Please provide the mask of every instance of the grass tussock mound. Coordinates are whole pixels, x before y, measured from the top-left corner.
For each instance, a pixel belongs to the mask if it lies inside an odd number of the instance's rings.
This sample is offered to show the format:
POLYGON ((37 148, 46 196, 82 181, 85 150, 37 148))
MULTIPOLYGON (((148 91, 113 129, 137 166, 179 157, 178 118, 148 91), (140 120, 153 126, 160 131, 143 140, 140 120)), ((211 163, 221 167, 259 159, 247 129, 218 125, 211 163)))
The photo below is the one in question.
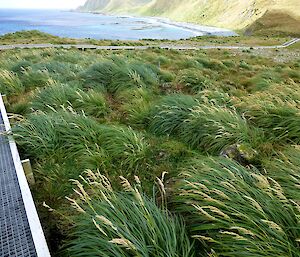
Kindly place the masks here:
POLYGON ((293 83, 289 86, 276 86, 267 91, 262 93, 260 92, 251 96, 245 97, 238 105, 238 107, 251 122, 265 131, 269 140, 274 142, 274 141, 282 144, 286 143, 299 144, 299 108, 298 103, 300 99, 297 85, 293 83))
POLYGON ((80 114, 72 113, 65 111, 61 111, 50 114, 40 113, 31 115, 25 122, 14 129, 15 136, 18 141, 20 146, 26 146, 30 155, 35 158, 47 158, 47 156, 55 156, 58 160, 64 157, 69 158, 78 158, 84 161, 92 162, 93 158, 97 158, 94 163, 102 164, 103 162, 118 166, 127 166, 133 170, 143 163, 148 148, 147 143, 144 139, 143 135, 135 132, 130 128, 118 126, 99 124, 93 119, 80 114))
POLYGON ((114 60, 107 60, 94 65, 90 67, 87 71, 82 74, 82 77, 88 87, 96 88, 101 87, 109 92, 114 93, 133 87, 148 86, 155 86, 158 82, 158 77, 157 70, 150 65, 146 65, 142 63, 135 62, 127 64, 122 60, 117 58, 112 59, 114 60))
POLYGON ((19 94, 23 93, 25 89, 22 83, 18 77, 13 72, 6 70, 1 70, 0 75, 0 89, 2 93, 3 94, 12 95, 19 94))
POLYGON ((71 236, 74 238, 71 244, 67 245, 66 256, 105 256, 109 257, 124 256, 154 256, 161 257, 165 256, 176 257, 190 257, 195 256, 192 245, 187 236, 182 220, 171 214, 168 211, 164 206, 158 207, 154 199, 146 196, 141 190, 141 185, 139 180, 136 176, 136 185, 132 186, 126 179, 122 178, 123 191, 114 191, 108 179, 100 174, 89 171, 87 173, 88 177, 82 183, 75 181, 77 188, 78 200, 69 199, 79 214, 75 219, 75 225, 72 230, 71 236))
POLYGON ((102 92, 98 92, 94 90, 90 90, 86 92, 82 90, 75 85, 62 84, 53 82, 46 87, 38 90, 34 95, 31 106, 34 110, 45 111, 49 111, 49 109, 57 110, 64 109, 70 107, 78 111, 92 116, 96 118, 102 118, 106 116, 109 111, 108 105, 104 95, 102 92))
POLYGON ((244 143, 253 145, 253 147, 257 147, 264 138, 263 131, 257 128, 252 127, 248 124, 247 120, 238 114, 234 108, 229 108, 225 106, 219 106, 212 103, 201 103, 199 99, 190 96, 182 95, 176 95, 172 96, 168 96, 162 99, 161 103, 154 108, 153 115, 150 120, 149 130, 158 135, 168 135, 177 137, 193 148, 200 149, 215 154, 220 153, 222 149, 231 145, 236 144, 244 143))
POLYGON ((299 205, 290 201, 284 193, 282 187, 273 179, 263 175, 254 169, 247 169, 229 160, 221 158, 217 159, 201 159, 195 160, 187 167, 183 168, 182 180, 178 185, 178 195, 173 199, 178 212, 184 214, 188 223, 188 228, 193 238, 197 239, 208 250, 208 254, 215 256, 299 256, 299 238, 300 234, 299 223, 299 205))

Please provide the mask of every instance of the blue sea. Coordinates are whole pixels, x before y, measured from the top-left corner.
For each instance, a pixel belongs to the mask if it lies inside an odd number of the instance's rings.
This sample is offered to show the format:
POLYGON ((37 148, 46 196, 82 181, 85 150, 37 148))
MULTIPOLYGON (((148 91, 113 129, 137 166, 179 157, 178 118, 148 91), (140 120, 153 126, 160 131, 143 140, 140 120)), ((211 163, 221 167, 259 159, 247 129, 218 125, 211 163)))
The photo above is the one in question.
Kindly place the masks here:
POLYGON ((27 30, 38 30, 55 35, 63 37, 78 38, 108 39, 115 40, 159 39, 172 39, 170 40, 182 39, 209 34, 222 35, 233 35, 231 31, 203 26, 191 27, 179 24, 173 24, 164 20, 152 18, 121 16, 116 16, 88 13, 80 13, 67 11, 53 10, 26 10, 0 9, 0 35, 12 32, 27 30))

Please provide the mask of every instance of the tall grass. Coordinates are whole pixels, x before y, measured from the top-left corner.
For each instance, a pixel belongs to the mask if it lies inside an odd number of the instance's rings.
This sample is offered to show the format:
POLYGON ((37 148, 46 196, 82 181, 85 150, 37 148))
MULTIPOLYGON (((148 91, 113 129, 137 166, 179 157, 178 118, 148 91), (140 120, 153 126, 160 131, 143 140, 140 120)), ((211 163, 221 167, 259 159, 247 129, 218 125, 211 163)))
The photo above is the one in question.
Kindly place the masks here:
POLYGON ((88 115, 90 115, 96 118, 103 118, 110 112, 109 107, 107 102, 103 93, 95 91, 96 90, 89 90, 88 92, 84 92, 80 90, 80 91, 77 92, 77 99, 74 101, 73 106, 76 110, 81 111, 88 115))
POLYGON ((31 66, 32 70, 35 71, 46 71, 50 74, 49 75, 51 78, 64 83, 68 81, 72 81, 77 79, 77 74, 78 74, 83 71, 83 67, 80 65, 75 64, 62 61, 48 60, 50 61, 38 63, 31 66))
POLYGON ((195 148, 200 148, 212 153, 218 154, 225 147, 235 144, 239 144, 243 143, 248 144, 254 147, 258 147, 260 143, 264 141, 264 136, 262 131, 250 126, 245 119, 238 114, 235 109, 209 104, 199 104, 198 106, 194 107, 189 115, 182 125, 178 136, 185 142, 195 148))
POLYGON ((137 62, 127 63, 119 58, 115 58, 111 60, 104 60, 89 67, 86 71, 82 73, 82 77, 86 86, 94 88, 103 88, 112 93, 120 92, 127 89, 134 87, 146 86, 149 87, 156 85, 158 82, 158 76, 157 72, 152 66, 137 62))
POLYGON ((33 114, 23 123, 14 128, 14 134, 18 144, 22 147, 26 146, 28 154, 38 159, 42 159, 48 156, 56 157, 57 159, 66 158, 76 158, 83 162, 100 153, 102 157, 108 156, 110 159, 110 165, 125 168, 131 168, 133 172, 140 166, 144 164, 148 149, 148 145, 142 134, 136 132, 129 128, 118 126, 99 124, 94 120, 81 114, 72 113, 68 111, 60 111, 58 112, 33 114))
POLYGON ((126 90, 117 95, 117 99, 123 104, 120 109, 124 112, 124 116, 125 122, 135 126, 142 127, 146 124, 151 110, 154 103, 157 97, 154 92, 148 89, 144 88, 140 88, 136 89, 132 89, 126 90))
POLYGON ((163 206, 160 208, 156 205, 155 200, 146 196, 142 193, 138 178, 136 178, 137 184, 133 187, 127 180, 123 179, 122 183, 124 190, 120 192, 114 191, 108 179, 99 174, 88 171, 88 178, 81 183, 76 181, 78 196, 78 200, 70 199, 71 203, 79 213, 76 215, 73 230, 71 234, 72 240, 66 247, 66 256, 104 256, 119 257, 129 256, 184 257, 189 257, 194 256, 192 245, 187 237, 183 223, 180 219, 170 214, 163 206))
POLYGON ((150 123, 149 124, 149 131, 158 135, 171 135, 178 134, 184 121, 188 118, 188 116, 191 112, 192 108, 196 106, 199 102, 196 98, 188 95, 178 94, 173 95, 165 96, 160 101, 153 109, 152 114, 149 119, 150 123))
MULTIPOLYGON (((245 119, 238 114, 234 108, 225 107, 216 105, 209 102, 203 103, 196 98, 186 95, 166 96, 153 112, 154 114, 150 121, 149 131, 158 135, 169 135, 176 136, 181 140, 194 148, 200 149, 214 154, 218 154, 225 147, 235 144, 245 143, 250 145, 255 148, 264 140, 263 131, 250 126, 245 119)), ((206 99, 202 98, 202 101, 206 99)))
POLYGON ((253 124, 264 129, 270 141, 281 143, 286 143, 299 144, 300 133, 299 126, 299 109, 298 104, 300 100, 300 94, 296 88, 292 93, 291 89, 292 85, 285 88, 275 87, 272 91, 243 98, 237 106, 253 124))
POLYGON ((16 74, 7 70, 1 70, 0 73, 0 91, 2 94, 13 95, 17 95, 22 93, 26 90, 25 89, 22 83, 16 74))
POLYGON ((291 199, 295 200, 300 205, 300 194, 299 190, 300 182, 300 150, 299 146, 291 146, 278 153, 277 152, 276 156, 271 157, 263 161, 264 167, 266 170, 267 175, 273 178, 281 184, 286 195, 291 199))
POLYGON ((134 196, 135 192, 106 191, 98 187, 108 180, 96 173, 96 177, 82 182, 91 199, 76 197, 68 180, 78 178, 85 169, 100 170, 115 185, 119 175, 133 179, 138 174, 143 182, 144 192, 153 192, 152 178, 163 172, 168 172, 167 196, 175 200, 168 205, 169 211, 182 213, 188 226, 188 234, 193 236, 201 243, 196 246, 197 256, 299 256, 299 185, 299 155, 297 146, 299 142, 299 105, 300 101, 299 66, 293 61, 279 64, 272 59, 248 54, 226 55, 221 51, 168 51, 156 48, 145 51, 117 51, 112 55, 111 51, 85 51, 57 49, 3 51, 0 57, 0 69, 9 72, 9 79, 2 79, 11 90, 8 97, 8 111, 24 115, 23 119, 11 120, 22 158, 31 157, 37 184, 34 188, 37 204, 44 201, 69 217, 74 213, 65 206, 64 197, 71 195, 85 212, 75 214, 73 235, 53 214, 49 214, 63 233, 69 237, 69 256, 192 256, 191 245, 186 239, 183 223, 167 211, 165 205, 155 204, 165 198, 144 196, 136 185, 144 204, 140 205, 134 196), (245 167, 227 159, 201 159, 199 151, 206 155, 223 155, 242 163, 245 167), (117 231, 106 225, 96 215, 104 216, 112 222, 117 231), (140 252, 130 251, 131 242, 140 252), (249 164, 256 164, 263 176, 249 164), (150 220, 143 214, 147 211, 152 215, 150 220), (182 170, 184 175, 178 179, 178 173, 182 170))
POLYGON ((299 246, 300 226, 300 206, 288 199, 280 186, 275 180, 260 174, 256 169, 247 169, 228 159, 219 158, 215 159, 201 159, 193 161, 183 169, 182 181, 179 183, 175 201, 177 212, 184 214, 185 219, 188 223, 188 229, 193 238, 198 239, 202 246, 206 247, 206 252, 211 255, 236 257, 247 256, 300 256, 299 246))
POLYGON ((203 57, 201 57, 196 59, 198 63, 202 65, 203 67, 208 69, 222 71, 227 69, 227 66, 226 66, 219 60, 203 57))
POLYGON ((64 84, 58 83, 54 81, 49 81, 48 86, 42 89, 38 89, 35 93, 32 98, 32 109, 46 112, 54 109, 55 110, 63 109, 69 107, 71 107, 79 111, 92 116, 96 118, 101 118, 105 116, 108 112, 109 107, 103 94, 99 92, 92 90, 85 92, 76 85, 64 84))
POLYGON ((57 110, 70 105, 74 102, 77 97, 77 91, 78 89, 69 85, 61 84, 54 81, 50 81, 52 82, 48 83, 47 87, 38 89, 35 93, 33 97, 32 103, 32 107, 34 110, 45 111, 49 111, 50 108, 57 110))
POLYGON ((60 208, 62 204, 65 204, 65 196, 73 194, 73 186, 70 182, 70 179, 76 179, 83 173, 84 167, 77 161, 73 158, 59 160, 55 157, 49 156, 48 157, 33 165, 33 170, 37 185, 33 188, 35 195, 35 202, 45 202, 53 208, 60 208), (43 193, 38 193, 41 189, 42 187, 43 193))
POLYGON ((21 78, 20 78, 23 84, 27 90, 31 90, 35 88, 42 87, 46 86, 49 82, 50 78, 50 76, 47 70, 46 69, 42 70, 36 70, 31 68, 33 67, 29 67, 23 72, 21 78))
POLYGON ((203 90, 214 87, 210 79, 204 75, 202 71, 197 69, 189 69, 187 70, 182 70, 179 74, 177 78, 177 83, 179 83, 183 85, 188 91, 193 93, 197 93, 203 90))

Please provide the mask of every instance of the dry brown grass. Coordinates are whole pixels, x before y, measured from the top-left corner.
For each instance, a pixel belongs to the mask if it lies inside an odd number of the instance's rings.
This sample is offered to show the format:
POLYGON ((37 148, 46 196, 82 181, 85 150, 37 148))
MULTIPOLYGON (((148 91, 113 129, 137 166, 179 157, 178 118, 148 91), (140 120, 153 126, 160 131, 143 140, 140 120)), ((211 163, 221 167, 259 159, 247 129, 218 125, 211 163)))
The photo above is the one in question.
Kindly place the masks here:
POLYGON ((283 36, 289 35, 290 36, 296 36, 296 37, 300 36, 300 18, 290 15, 290 14, 277 11, 268 12, 256 21, 246 29, 245 34, 250 35, 256 35, 283 36))

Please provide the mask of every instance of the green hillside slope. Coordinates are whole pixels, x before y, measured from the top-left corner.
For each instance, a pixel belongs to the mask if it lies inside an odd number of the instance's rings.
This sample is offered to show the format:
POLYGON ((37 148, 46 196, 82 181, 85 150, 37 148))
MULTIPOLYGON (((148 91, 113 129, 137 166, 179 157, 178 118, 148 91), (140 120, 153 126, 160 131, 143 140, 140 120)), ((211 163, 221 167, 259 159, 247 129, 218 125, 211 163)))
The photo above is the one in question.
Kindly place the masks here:
POLYGON ((289 32, 291 29, 294 35, 300 33, 300 0, 209 0, 211 1, 203 0, 115 0, 87 0, 86 4, 78 10, 87 11, 95 11, 111 13, 122 13, 139 15, 167 17, 173 20, 198 23, 202 24, 239 30, 247 28, 253 24, 257 24, 250 28, 251 33, 255 33, 256 29, 259 29, 261 33, 263 28, 270 30, 275 29, 279 31, 284 30, 284 32, 287 27, 289 32), (280 11, 281 15, 273 16, 270 20, 270 13, 279 13, 280 11), (257 21, 261 22, 259 24, 254 23, 257 21), (260 24, 264 24, 262 28, 260 24), (268 22, 262 22, 268 20, 268 22))
POLYGON ((151 3, 145 6, 140 10, 142 14, 168 17, 176 20, 193 22, 235 29, 240 29, 244 28, 264 15, 267 10, 280 10, 281 12, 288 13, 295 16, 300 16, 300 0, 251 0, 247 1, 235 0, 214 0, 210 1, 204 0, 187 0, 183 1, 179 0, 175 0, 171 1, 167 0, 153 0, 151 3))

